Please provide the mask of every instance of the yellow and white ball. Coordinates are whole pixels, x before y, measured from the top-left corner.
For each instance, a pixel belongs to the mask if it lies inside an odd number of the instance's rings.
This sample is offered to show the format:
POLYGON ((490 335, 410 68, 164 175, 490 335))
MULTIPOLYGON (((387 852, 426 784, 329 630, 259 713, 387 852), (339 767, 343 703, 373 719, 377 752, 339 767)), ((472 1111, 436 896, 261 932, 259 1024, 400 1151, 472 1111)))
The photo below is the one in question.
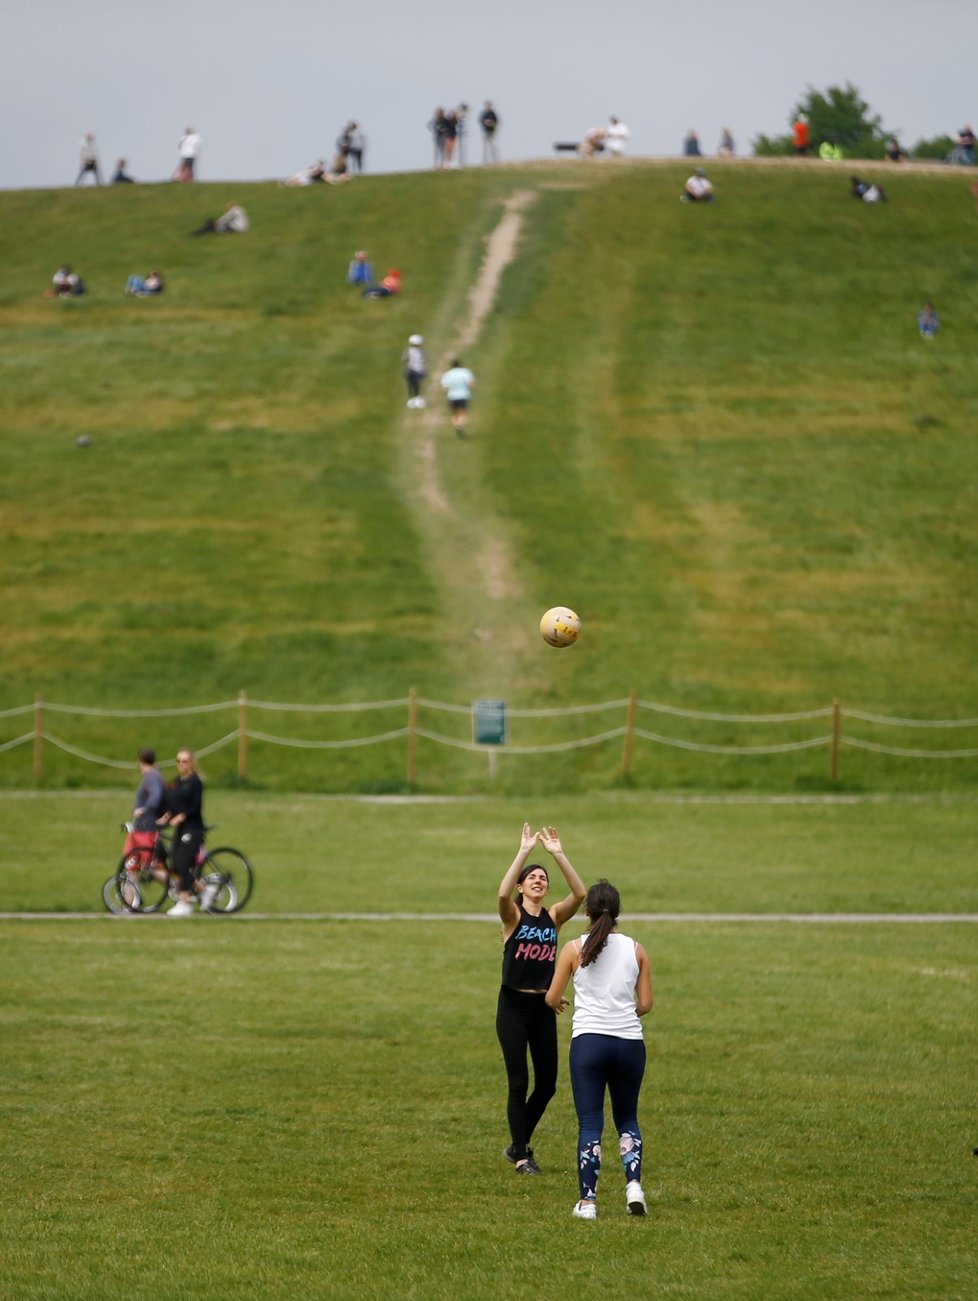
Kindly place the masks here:
POLYGON ((579 636, 581 627, 580 619, 574 611, 566 607, 552 607, 542 617, 540 623, 540 631, 543 638, 551 647, 562 648, 575 644, 579 636))

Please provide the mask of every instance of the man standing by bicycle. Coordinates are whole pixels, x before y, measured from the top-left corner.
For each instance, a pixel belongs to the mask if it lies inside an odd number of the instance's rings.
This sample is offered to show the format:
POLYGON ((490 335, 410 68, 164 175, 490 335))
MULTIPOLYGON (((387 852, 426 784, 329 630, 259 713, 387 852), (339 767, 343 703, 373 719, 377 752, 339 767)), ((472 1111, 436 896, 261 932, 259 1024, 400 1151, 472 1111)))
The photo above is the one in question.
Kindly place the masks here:
POLYGON ((138 752, 137 761, 141 774, 141 780, 135 796, 131 824, 124 847, 124 855, 127 856, 137 849, 149 849, 153 847, 158 829, 158 821, 165 814, 167 805, 166 787, 162 776, 157 768, 155 751, 151 748, 144 748, 138 752))
MULTIPOLYGON (((203 784, 196 768, 193 751, 182 748, 177 755, 178 774, 176 782, 167 790, 168 822, 174 832, 171 869, 178 880, 178 899, 167 915, 171 917, 193 916, 195 895, 195 869, 197 856, 204 838, 204 827, 202 815, 203 784)), ((205 907, 210 903, 204 895, 201 900, 205 907)))

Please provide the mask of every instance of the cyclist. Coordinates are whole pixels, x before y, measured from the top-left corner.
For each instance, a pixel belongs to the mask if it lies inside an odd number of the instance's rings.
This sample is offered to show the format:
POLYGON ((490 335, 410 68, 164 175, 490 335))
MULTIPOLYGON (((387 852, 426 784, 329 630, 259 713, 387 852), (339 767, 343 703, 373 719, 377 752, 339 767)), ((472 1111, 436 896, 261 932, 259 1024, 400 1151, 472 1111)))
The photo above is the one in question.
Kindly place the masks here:
POLYGON ((164 779, 156 766, 156 752, 151 748, 144 748, 137 754, 137 763, 141 773, 141 780, 135 796, 132 818, 132 827, 124 849, 127 854, 135 847, 151 847, 155 838, 158 820, 165 814, 167 799, 164 779))
POLYGON ((196 860, 204 837, 204 826, 202 813, 203 797, 203 784, 196 766, 193 751, 183 747, 177 754, 178 773, 176 782, 166 790, 168 810, 165 819, 174 831, 171 872, 178 880, 178 899, 167 915, 173 918, 193 915, 195 900, 208 908, 216 892, 216 886, 201 885, 199 901, 195 873, 196 860))

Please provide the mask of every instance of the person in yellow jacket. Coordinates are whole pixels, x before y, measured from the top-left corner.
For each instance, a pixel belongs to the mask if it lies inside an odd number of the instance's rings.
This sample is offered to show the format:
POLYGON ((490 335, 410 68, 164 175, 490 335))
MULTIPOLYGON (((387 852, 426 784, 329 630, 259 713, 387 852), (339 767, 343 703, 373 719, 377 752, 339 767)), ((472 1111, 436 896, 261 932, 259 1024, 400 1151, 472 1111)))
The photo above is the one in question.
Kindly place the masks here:
POLYGON ((819 148, 819 157, 824 160, 837 161, 843 159, 843 153, 840 147, 836 143, 834 137, 830 137, 822 142, 819 148))

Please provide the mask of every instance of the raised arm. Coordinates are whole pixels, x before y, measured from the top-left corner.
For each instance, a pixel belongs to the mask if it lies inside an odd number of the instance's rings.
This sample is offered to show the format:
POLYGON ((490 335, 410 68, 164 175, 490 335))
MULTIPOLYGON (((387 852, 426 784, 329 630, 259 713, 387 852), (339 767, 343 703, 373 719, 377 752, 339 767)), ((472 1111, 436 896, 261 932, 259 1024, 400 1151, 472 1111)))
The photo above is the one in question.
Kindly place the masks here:
POLYGON ((564 852, 559 835, 555 826, 545 827, 538 834, 538 838, 546 850, 553 856, 567 883, 570 893, 562 900, 548 909, 557 929, 579 911, 586 897, 586 888, 564 852))
POLYGON ((529 823, 525 822, 522 829, 520 846, 515 858, 499 884, 497 904, 499 914, 504 930, 514 928, 520 914, 512 896, 517 883, 517 879, 539 838, 539 834, 531 831, 529 823))

